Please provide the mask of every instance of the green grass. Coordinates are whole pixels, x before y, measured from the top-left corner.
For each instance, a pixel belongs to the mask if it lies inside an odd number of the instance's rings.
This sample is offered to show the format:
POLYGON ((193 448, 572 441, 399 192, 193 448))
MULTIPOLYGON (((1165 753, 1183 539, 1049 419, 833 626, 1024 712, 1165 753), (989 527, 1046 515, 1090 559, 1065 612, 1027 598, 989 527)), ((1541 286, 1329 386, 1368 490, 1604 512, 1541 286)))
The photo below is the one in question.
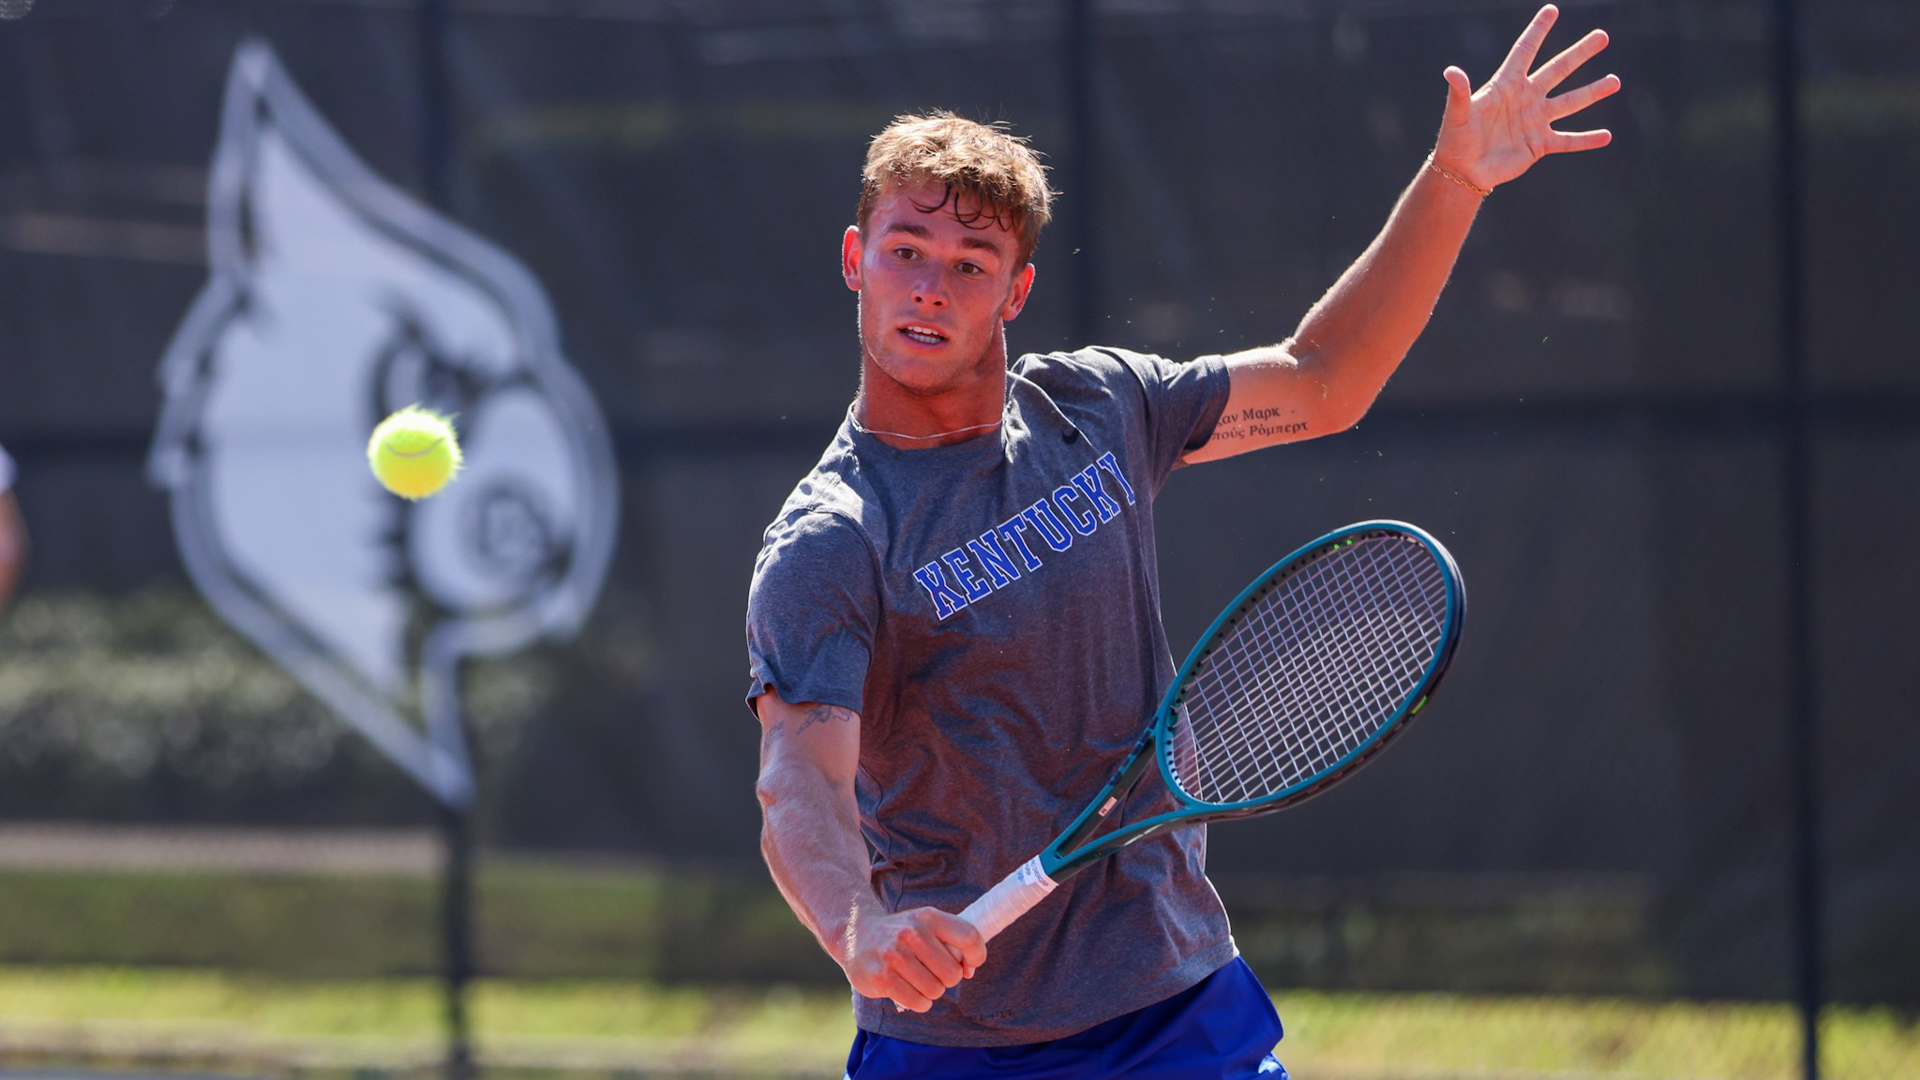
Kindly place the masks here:
MULTIPOLYGON (((440 985, 431 979, 338 982, 277 980, 202 972, 117 968, 64 969, 0 967, 0 1064, 63 1063, 108 1067, 238 1071, 275 1075, 431 1072, 444 1050, 444 1001, 440 985)), ((743 991, 670 988, 627 982, 516 982, 480 980, 468 1000, 476 1052, 491 1071, 802 1076, 832 1075, 852 1033, 845 994, 783 987, 743 991)))
MULTIPOLYGON (((305 1076, 431 1073, 443 1049, 442 1000, 433 980, 305 981, 153 969, 0 967, 0 1065, 55 1063, 305 1076)), ((1665 1003, 1599 999, 1333 994, 1282 991, 1275 996, 1289 1032, 1281 1053, 1296 1076, 1321 1080, 1585 1079, 1787 1080, 1797 1074, 1797 1028, 1791 1009, 1780 1005, 1665 1003)), ((489 1075, 580 1076, 835 1077, 851 1032, 844 992, 817 988, 691 989, 622 981, 481 980, 470 998, 476 1050, 489 1075)), ((1823 1020, 1824 1074, 1836 1080, 1875 1080, 1920 1075, 1920 1030, 1883 1011, 1834 1009, 1823 1020)))
MULTIPOLYGON (((278 977, 341 979, 428 977, 438 973, 441 910, 437 881, 425 873, 250 873, 228 867, 106 868, 0 867, 0 964, 209 968, 278 977)), ((1241 949, 1270 984, 1366 991, 1444 986, 1481 995, 1515 992, 1670 997, 1679 979, 1659 953, 1645 899, 1602 894, 1502 892, 1498 902, 1463 902, 1423 896, 1329 897, 1230 880, 1221 883, 1241 949)), ((841 979, 759 868, 725 875, 631 863, 605 865, 492 853, 480 859, 473 902, 480 972, 505 978, 635 980, 669 983, 790 983, 832 987, 841 979)))
MULTIPOLYGON (((428 874, 247 873, 218 869, 11 869, 0 870, 0 1067, 63 1064, 298 1077, 434 1076, 444 1049, 436 884, 428 874)), ((1642 903, 1631 896, 1524 896, 1495 903, 1300 900, 1240 885, 1230 902, 1245 955, 1271 986, 1339 986, 1347 992, 1278 992, 1288 1035, 1282 1057, 1302 1080, 1788 1080, 1796 1075, 1798 1022, 1785 1005, 1672 1002, 1642 903), (1386 987, 1430 985, 1441 977, 1456 994, 1359 992, 1386 987)), ((764 878, 492 856, 482 861, 475 890, 481 972, 470 1002, 476 1049, 491 1077, 835 1078, 851 1033, 844 983, 764 878)), ((1920 1031, 1889 1011, 1831 1009, 1824 1020, 1824 1066, 1828 1080, 1885 1080, 1920 1075, 1920 1031)))
MULTIPOLYGON (((429 977, 440 971, 440 884, 430 877, 362 874, 247 874, 224 870, 74 870, 0 869, 0 964, 206 968, 281 977, 340 979, 429 977)), ((484 973, 521 978, 725 982, 795 982, 831 985, 839 975, 764 877, 701 876, 631 867, 599 868, 502 858, 485 861, 475 883, 476 950, 484 973)))

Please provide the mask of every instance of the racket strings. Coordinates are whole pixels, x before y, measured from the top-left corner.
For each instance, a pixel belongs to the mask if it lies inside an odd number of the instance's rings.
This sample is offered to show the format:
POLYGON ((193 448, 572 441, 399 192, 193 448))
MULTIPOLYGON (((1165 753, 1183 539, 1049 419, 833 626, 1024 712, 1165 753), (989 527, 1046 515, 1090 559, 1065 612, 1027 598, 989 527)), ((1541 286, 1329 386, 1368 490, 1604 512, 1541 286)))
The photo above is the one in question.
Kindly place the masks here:
POLYGON ((1170 757, 1175 783, 1192 798, 1217 805, 1265 799, 1328 773, 1361 748, 1397 714, 1428 669, 1442 640, 1447 612, 1447 589, 1444 571, 1426 547, 1408 536, 1364 536, 1309 560, 1259 598, 1224 633, 1192 673, 1173 734, 1170 757))

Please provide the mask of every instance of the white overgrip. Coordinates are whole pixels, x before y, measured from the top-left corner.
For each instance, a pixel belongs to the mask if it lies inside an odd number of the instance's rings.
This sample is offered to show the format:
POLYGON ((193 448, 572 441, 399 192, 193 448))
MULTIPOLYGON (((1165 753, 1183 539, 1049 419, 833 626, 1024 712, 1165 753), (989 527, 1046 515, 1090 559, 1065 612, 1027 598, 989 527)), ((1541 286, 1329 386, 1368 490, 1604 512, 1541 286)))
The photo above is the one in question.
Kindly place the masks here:
POLYGON ((992 939, 1055 889, 1058 885, 1042 868, 1040 857, 1036 856, 1017 868, 961 912, 959 916, 974 924, 986 941, 992 939))

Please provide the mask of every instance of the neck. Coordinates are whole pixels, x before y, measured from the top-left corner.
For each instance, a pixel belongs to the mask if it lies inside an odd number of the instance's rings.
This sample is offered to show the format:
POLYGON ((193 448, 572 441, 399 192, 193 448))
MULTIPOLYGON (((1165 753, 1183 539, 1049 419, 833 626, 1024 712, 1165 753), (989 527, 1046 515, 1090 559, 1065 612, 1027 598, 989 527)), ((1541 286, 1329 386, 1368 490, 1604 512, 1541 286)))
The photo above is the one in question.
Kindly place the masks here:
POLYGON ((935 396, 887 393, 864 380, 850 411, 854 425, 897 449, 923 449, 954 444, 980 437, 999 425, 1004 413, 1006 383, 1004 369, 999 377, 935 396))
POLYGON ((1003 327, 996 326, 992 347, 962 373, 955 374, 945 386, 917 387, 900 381, 862 342, 863 361, 859 386, 850 416, 856 426, 898 449, 924 449, 962 442, 981 436, 999 423, 1004 410, 1008 376, 1003 327))

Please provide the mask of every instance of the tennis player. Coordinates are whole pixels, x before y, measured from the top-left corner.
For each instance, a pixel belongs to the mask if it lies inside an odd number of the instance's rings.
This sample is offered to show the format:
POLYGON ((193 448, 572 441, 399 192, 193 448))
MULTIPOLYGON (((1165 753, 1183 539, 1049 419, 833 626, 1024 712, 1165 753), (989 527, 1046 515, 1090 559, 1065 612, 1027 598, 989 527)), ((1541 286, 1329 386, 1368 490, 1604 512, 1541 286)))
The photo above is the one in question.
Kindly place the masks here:
POLYGON ((15 464, 3 447, 0 447, 0 613, 4 613, 16 588, 26 558, 26 532, 13 490, 16 471, 15 464))
MULTIPOLYGON (((1547 154, 1603 147, 1609 132, 1560 133, 1551 126, 1619 89, 1612 75, 1552 98, 1551 92, 1607 44, 1597 30, 1530 73, 1557 12, 1544 7, 1479 91, 1451 66, 1441 132, 1377 238, 1281 344, 1181 363, 1106 346, 1009 360, 1004 327, 1021 313, 1035 281, 1034 249, 1052 198, 1035 153, 1005 130, 940 113, 899 118, 871 142, 856 222, 843 234, 842 276, 858 295, 861 385, 834 440, 767 529, 751 586, 747 623, 753 706, 763 727, 760 779, 764 855, 785 898, 851 982, 858 1032, 845 1069, 853 1080, 1007 1077, 1285 1077, 1273 1052, 1282 1032, 1270 998, 1238 955, 1221 905, 1205 874, 1205 830, 1186 828, 1137 845, 1073 878, 987 946, 958 912, 1048 841, 1131 748, 1174 673, 1160 617, 1152 503, 1175 467, 1345 430, 1361 417, 1425 325, 1483 199, 1547 154)), ((1123 822, 1161 811, 1170 797, 1147 791, 1114 812, 1123 822)))

